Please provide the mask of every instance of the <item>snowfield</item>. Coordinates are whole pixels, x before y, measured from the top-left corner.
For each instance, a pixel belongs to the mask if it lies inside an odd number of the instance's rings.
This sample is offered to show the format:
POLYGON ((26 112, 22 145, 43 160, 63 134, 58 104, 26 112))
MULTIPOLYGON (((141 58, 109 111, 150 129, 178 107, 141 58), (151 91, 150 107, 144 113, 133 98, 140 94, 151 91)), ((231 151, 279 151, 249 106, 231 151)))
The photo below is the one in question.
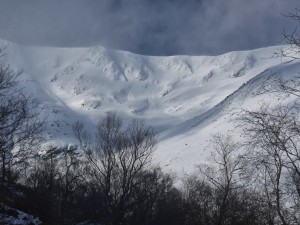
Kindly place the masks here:
MULTIPOLYGON (((281 73, 288 77, 297 75, 300 70, 300 64, 297 60, 291 61, 271 57, 280 47, 264 48, 250 51, 232 52, 218 56, 176 56, 162 57, 137 55, 129 52, 111 50, 99 46, 88 48, 65 48, 21 46, 7 41, 0 41, 0 47, 5 47, 5 59, 13 70, 23 70, 20 85, 38 99, 49 111, 46 136, 50 143, 63 144, 76 143, 71 126, 77 121, 82 121, 91 132, 95 124, 107 111, 115 111, 127 122, 134 118, 143 119, 150 125, 156 128, 159 133, 159 144, 154 156, 154 161, 169 171, 173 171, 182 175, 193 171, 196 165, 207 159, 206 147, 211 134, 220 132, 233 134, 238 138, 237 130, 240 129, 234 121, 237 112, 242 108, 253 109, 262 101, 274 104, 280 100, 276 94, 267 93, 258 96, 259 86, 267 77, 281 73)), ((293 99, 284 99, 288 102, 293 99)))

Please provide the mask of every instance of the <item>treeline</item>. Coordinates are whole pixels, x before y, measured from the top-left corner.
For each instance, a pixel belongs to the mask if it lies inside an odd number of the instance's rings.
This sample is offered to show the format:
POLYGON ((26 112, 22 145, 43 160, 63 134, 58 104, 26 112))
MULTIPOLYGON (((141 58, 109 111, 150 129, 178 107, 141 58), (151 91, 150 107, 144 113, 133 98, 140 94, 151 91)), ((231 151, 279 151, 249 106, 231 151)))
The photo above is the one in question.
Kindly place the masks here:
POLYGON ((179 181, 151 164, 151 158, 156 146, 156 135, 152 128, 145 125, 143 121, 133 120, 125 129, 121 119, 114 113, 107 114, 98 124, 95 136, 90 135, 79 122, 73 126, 74 132, 80 144, 79 146, 49 147, 46 152, 27 159, 30 165, 22 168, 23 162, 9 172, 15 176, 7 177, 1 187, 1 199, 5 204, 25 211, 37 216, 46 224, 76 224, 81 222, 117 225, 168 224, 177 225, 271 225, 276 224, 295 225, 300 223, 300 150, 298 146, 300 139, 299 121, 297 107, 279 107, 271 111, 264 104, 259 111, 245 111, 240 119, 244 124, 247 146, 234 142, 230 136, 220 134, 213 136, 208 147, 211 154, 209 163, 198 166, 194 175, 179 181))

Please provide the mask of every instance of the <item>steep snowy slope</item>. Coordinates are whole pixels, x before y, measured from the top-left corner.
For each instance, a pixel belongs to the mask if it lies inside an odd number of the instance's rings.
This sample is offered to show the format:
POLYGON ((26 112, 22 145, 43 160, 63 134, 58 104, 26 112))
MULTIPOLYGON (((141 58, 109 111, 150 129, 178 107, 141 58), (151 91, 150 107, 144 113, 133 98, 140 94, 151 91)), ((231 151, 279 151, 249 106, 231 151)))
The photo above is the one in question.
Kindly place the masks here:
POLYGON ((205 153, 202 151, 205 147, 210 134, 221 131, 230 132, 234 127, 230 117, 234 109, 241 107, 255 105, 260 98, 269 99, 265 96, 252 96, 261 79, 274 73, 281 72, 294 74, 300 66, 297 62, 284 63, 279 59, 269 58, 278 48, 274 47, 242 52, 232 52, 215 57, 205 56, 181 56, 163 57, 143 56, 121 51, 108 50, 102 47, 82 48, 54 48, 21 46, 10 42, 0 41, 0 47, 5 45, 6 61, 16 70, 23 70, 21 85, 27 90, 33 93, 49 110, 47 136, 49 140, 58 143, 76 143, 72 131, 72 124, 76 121, 81 120, 92 130, 99 118, 109 111, 115 111, 127 121, 133 118, 145 119, 147 123, 153 126, 160 132, 158 149, 155 154, 155 160, 166 168, 180 173, 192 171, 195 165, 204 159, 205 153))
POLYGON ((295 101, 299 103, 299 99, 295 96, 287 96, 281 93, 262 92, 262 88, 261 84, 275 76, 279 75, 283 75, 287 80, 297 76, 299 77, 300 65, 300 61, 294 61, 286 64, 285 63, 271 67, 251 79, 215 106, 206 112, 195 117, 174 128, 173 131, 178 135, 170 136, 166 139, 161 141, 160 148, 156 153, 156 157, 163 167, 181 174, 182 175, 195 171, 195 167, 209 158, 209 149, 207 148, 211 139, 211 135, 219 133, 232 135, 236 141, 242 141, 242 128, 238 119, 244 110, 257 110, 262 104, 266 104, 272 107, 278 105, 293 104, 295 101), (177 130, 182 131, 179 135, 177 130))

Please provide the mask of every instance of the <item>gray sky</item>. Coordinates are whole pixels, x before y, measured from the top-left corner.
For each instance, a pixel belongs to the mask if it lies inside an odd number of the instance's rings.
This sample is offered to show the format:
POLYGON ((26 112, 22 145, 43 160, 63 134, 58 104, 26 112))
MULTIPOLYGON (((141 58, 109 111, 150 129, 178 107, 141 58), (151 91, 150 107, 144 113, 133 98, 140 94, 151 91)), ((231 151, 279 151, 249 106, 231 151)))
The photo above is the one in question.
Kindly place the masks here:
POLYGON ((291 31, 296 27, 296 23, 281 15, 291 12, 296 8, 300 8, 300 0, 0 0, 0 38, 31 45, 60 46, 66 47, 102 45, 110 48, 126 50, 141 54, 152 55, 197 54, 220 54, 228 51, 250 49, 278 44, 282 38, 281 33, 284 29, 291 31))

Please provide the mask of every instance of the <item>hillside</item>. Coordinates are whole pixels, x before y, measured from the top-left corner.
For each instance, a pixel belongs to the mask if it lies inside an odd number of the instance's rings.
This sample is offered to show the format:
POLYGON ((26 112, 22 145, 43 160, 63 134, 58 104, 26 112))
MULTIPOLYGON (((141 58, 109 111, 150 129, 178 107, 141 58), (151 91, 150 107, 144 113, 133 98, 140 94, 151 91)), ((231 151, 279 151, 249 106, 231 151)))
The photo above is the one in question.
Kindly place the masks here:
POLYGON ((193 171, 195 165, 207 158, 204 151, 211 133, 222 132, 235 134, 236 127, 232 116, 242 108, 255 107, 261 100, 274 102, 276 96, 271 94, 257 95, 257 89, 262 81, 271 75, 280 73, 290 76, 296 75, 300 68, 300 63, 296 61, 284 62, 278 58, 270 58, 279 47, 272 47, 248 51, 232 52, 218 56, 178 56, 160 57, 136 55, 129 52, 111 50, 99 46, 88 48, 59 48, 22 46, 6 41, 0 41, 0 47, 5 47, 5 60, 15 70, 23 70, 20 84, 23 88, 39 99, 49 110, 46 136, 49 142, 60 144, 76 143, 72 130, 72 124, 77 121, 83 121, 92 132, 95 123, 108 111, 115 111, 127 121, 133 118, 143 119, 149 124, 156 128, 159 133, 159 141, 158 148, 155 154, 155 161, 161 164, 164 168, 181 174, 193 171))

